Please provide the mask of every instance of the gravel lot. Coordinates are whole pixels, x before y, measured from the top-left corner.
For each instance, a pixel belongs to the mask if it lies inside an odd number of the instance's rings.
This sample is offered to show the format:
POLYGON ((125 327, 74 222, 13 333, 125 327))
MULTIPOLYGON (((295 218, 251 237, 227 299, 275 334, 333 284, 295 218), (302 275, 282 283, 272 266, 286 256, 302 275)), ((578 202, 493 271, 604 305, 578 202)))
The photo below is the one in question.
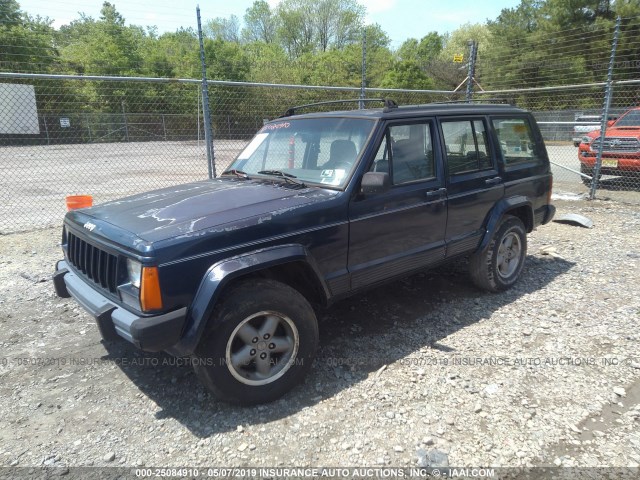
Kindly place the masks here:
MULTIPOLYGON (((92 194, 96 204, 149 190, 208 178, 208 172, 204 142, 188 141, 108 143, 0 147, 0 234, 60 225, 65 212, 65 196, 75 194, 92 194)), ((247 141, 241 140, 222 140, 214 143, 217 174, 221 173, 234 158, 247 141)))
POLYGON ((190 368, 169 356, 140 353, 126 343, 102 344, 93 320, 72 300, 55 298, 50 280, 55 260, 60 257, 58 228, 0 236, 0 345, 0 393, 4 406, 0 411, 0 464, 8 466, 416 466, 425 463, 425 454, 452 466, 539 466, 543 465, 639 467, 640 456, 640 362, 638 322, 640 318, 640 206, 601 201, 557 201, 558 214, 581 213, 596 222, 593 230, 553 223, 530 234, 527 264, 521 280, 512 291, 496 295, 478 292, 468 279, 463 262, 402 280, 341 302, 321 315, 321 350, 308 380, 277 403, 246 409, 218 403, 200 386, 190 368))

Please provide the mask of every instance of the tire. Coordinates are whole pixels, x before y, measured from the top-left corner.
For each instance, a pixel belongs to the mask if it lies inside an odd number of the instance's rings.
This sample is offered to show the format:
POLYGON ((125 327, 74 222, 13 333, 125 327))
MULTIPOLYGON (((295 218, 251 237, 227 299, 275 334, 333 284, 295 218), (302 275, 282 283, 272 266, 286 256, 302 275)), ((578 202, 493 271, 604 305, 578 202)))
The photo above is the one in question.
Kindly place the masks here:
POLYGON ((229 289, 209 320, 210 327, 199 344, 192 359, 195 372, 202 384, 220 400, 234 404, 251 405, 270 402, 280 397, 301 381, 312 365, 318 345, 318 329, 316 316, 309 302, 296 290, 280 282, 264 279, 242 281, 229 289))
POLYGON ((505 215, 495 232, 488 246, 483 250, 475 253, 470 259, 470 274, 473 281, 479 288, 492 292, 506 291, 516 283, 522 271, 525 262, 527 247, 526 231, 523 222, 515 216, 505 215))

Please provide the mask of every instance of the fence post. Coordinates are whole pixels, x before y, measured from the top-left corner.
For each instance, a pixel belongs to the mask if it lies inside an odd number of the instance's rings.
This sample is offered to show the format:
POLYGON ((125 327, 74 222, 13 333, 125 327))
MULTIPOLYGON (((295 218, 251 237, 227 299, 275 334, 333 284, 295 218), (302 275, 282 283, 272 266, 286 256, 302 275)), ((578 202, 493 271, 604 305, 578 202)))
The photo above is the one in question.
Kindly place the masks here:
POLYGON ((46 120, 46 115, 47 114, 43 115, 43 122, 46 134, 47 144, 48 145, 50 145, 50 140, 47 123, 46 120))
POLYGON ((467 84, 466 93, 466 100, 468 104, 472 101, 473 93, 473 85, 475 74, 475 67, 477 52, 477 42, 474 40, 469 40, 468 44, 470 48, 470 54, 468 68, 467 84))
POLYGON ((89 141, 89 143, 92 143, 92 138, 90 124, 89 120, 86 118, 88 118, 88 114, 86 113, 84 113, 82 118, 83 118, 88 131, 89 141))
POLYGON ((595 199, 596 192, 598 187, 599 179, 602 163, 602 156, 604 148, 604 141, 605 139, 609 112, 613 90, 613 85, 612 78, 616 52, 620 29, 621 19, 618 15, 616 20, 608 70, 605 91, 605 96, 601 124, 598 150, 592 176, 589 198, 591 200, 595 199))
POLYGON ((216 176, 213 145, 213 134, 212 129, 209 103, 208 86, 206 72, 205 55, 202 29, 201 24, 200 10, 198 4, 197 9, 197 18, 200 53, 202 72, 202 98, 204 119, 205 137, 206 148, 209 178, 215 178, 216 176))
POLYGON ((200 85, 198 85, 197 90, 197 143, 198 149, 200 146, 200 138, 201 140, 200 133, 200 106, 201 98, 200 85))
POLYGON ((122 112, 124 127, 126 137, 126 141, 129 142, 130 141, 129 136, 128 124, 127 122, 125 106, 125 102, 123 99, 121 102, 122 110, 122 112))
MULTIPOLYGON (((366 28, 367 27, 363 28, 362 47, 362 62, 361 83, 360 96, 360 100, 364 100, 366 98, 366 94, 365 90, 366 86, 366 28)), ((359 101, 359 108, 362 109, 364 108, 364 101, 359 101)))

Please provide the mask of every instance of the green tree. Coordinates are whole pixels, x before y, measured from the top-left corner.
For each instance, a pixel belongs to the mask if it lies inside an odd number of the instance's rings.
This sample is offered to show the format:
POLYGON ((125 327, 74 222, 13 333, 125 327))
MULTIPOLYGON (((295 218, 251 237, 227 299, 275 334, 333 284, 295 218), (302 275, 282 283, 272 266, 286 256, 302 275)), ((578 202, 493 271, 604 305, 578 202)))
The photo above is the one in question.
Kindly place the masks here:
POLYGON ((12 0, 0 0, 0 46, 0 68, 5 71, 38 73, 49 72, 57 60, 58 52, 54 44, 54 30, 51 26, 52 20, 38 16, 32 17, 21 11, 18 3, 12 0))
POLYGON ((140 71, 143 61, 140 50, 145 34, 141 27, 125 26, 125 21, 112 3, 104 2, 99 20, 94 20, 90 17, 83 16, 61 32, 67 37, 61 40, 62 48, 62 56, 78 73, 100 75, 135 75, 140 71))
MULTIPOLYGON (((250 73, 250 62, 243 49, 238 43, 225 41, 219 38, 213 40, 205 38, 204 47, 206 64, 208 77, 215 80, 246 81, 250 73)), ((193 52, 194 58, 199 58, 199 53, 197 50, 193 52)))
POLYGON ((193 29, 180 29, 172 33, 166 33, 158 37, 147 36, 144 49, 142 53, 146 72, 152 76, 175 78, 191 78, 200 76, 200 65, 199 58, 195 58, 194 52, 200 51, 197 35, 193 29))
MULTIPOLYGON (((452 89, 456 87, 463 81, 467 74, 467 70, 464 66, 464 64, 454 63, 454 56, 462 54, 465 62, 468 62, 470 49, 468 44, 470 40, 475 40, 478 45, 478 60, 482 59, 486 53, 493 48, 494 40, 491 33, 487 25, 481 24, 473 24, 467 23, 450 33, 443 35, 443 47, 437 59, 430 64, 427 68, 427 73, 434 78, 437 86, 444 89, 452 89)), ((480 68, 477 68, 476 77, 481 84, 482 82, 482 72, 480 68)))
POLYGON ((437 58, 443 48, 443 38, 435 31, 429 33, 419 41, 414 38, 410 38, 405 41, 398 50, 397 54, 400 60, 417 62, 416 63, 425 65, 437 58))
POLYGON ((365 8, 360 5, 354 0, 321 0, 316 2, 315 19, 317 42, 318 48, 324 52, 330 47, 339 49, 350 43, 357 42, 361 37, 362 25, 365 13, 365 8))
POLYGON ((22 23, 23 14, 20 9, 18 2, 14 0, 0 0, 0 25, 5 26, 17 25, 22 23))
MULTIPOLYGON (((362 38, 357 42, 351 43, 340 49, 333 48, 323 52, 309 53, 302 56, 294 62, 296 72, 293 78, 299 83, 305 84, 343 86, 361 86, 362 77, 362 38)), ((393 65, 393 55, 388 46, 390 42, 388 37, 377 24, 366 26, 364 32, 366 36, 366 60, 367 64, 366 77, 366 86, 375 87, 379 86, 384 76, 393 65)))
POLYGON ((267 43, 258 41, 244 45, 243 51, 249 60, 251 66, 250 77, 251 81, 267 83, 292 83, 292 63, 284 49, 278 43, 267 43))
MULTIPOLYGON (((379 87, 384 77, 387 73, 394 63, 393 54, 389 48, 391 42, 388 36, 377 23, 365 26, 366 40, 366 48, 367 56, 366 61, 367 65, 366 74, 366 87, 379 87)), ((355 43, 344 48, 353 52, 352 54, 356 59, 361 53, 361 46, 355 43)), ((356 60, 359 64, 361 60, 356 60)))
POLYGON ((314 50, 314 5, 308 0, 284 0, 278 5, 277 14, 279 19, 278 36, 282 45, 288 53, 291 58, 296 58, 304 54, 314 50))
MULTIPOLYGON (((520 88, 550 86, 567 84, 600 82, 605 79, 615 17, 619 10, 624 10, 633 18, 629 23, 640 14, 637 1, 612 3, 608 0, 523 0, 517 7, 503 10, 495 20, 487 22, 493 41, 490 49, 482 53, 480 60, 482 83, 491 88, 520 88)), ((620 49, 625 57, 640 53, 631 46, 636 40, 627 43, 621 38, 620 49)), ((630 27, 631 38, 637 38, 637 33, 630 27)), ((568 106, 572 100, 567 99, 568 106)))
POLYGON ((270 44, 275 42, 278 28, 278 18, 265 0, 256 0, 251 7, 248 8, 244 16, 245 27, 242 31, 242 36, 245 41, 250 42, 262 42, 270 44))
POLYGON ((466 60, 468 56, 469 49, 468 40, 475 40, 478 44, 478 56, 482 55, 491 48, 494 40, 491 32, 487 25, 476 23, 477 24, 465 23, 451 33, 442 36, 443 46, 439 56, 442 60, 452 61, 455 54, 464 54, 466 60))
POLYGON ((365 9, 354 0, 283 0, 276 10, 279 20, 278 36, 283 46, 292 58, 296 58, 306 53, 318 51, 324 52, 331 48, 342 48, 349 44, 360 41, 365 9))
MULTIPOLYGON (((614 72, 616 80, 636 79, 640 78, 640 48, 640 1, 635 1, 623 2, 619 1, 614 3, 615 15, 623 18, 622 25, 622 33, 620 37, 618 46, 617 57, 620 61, 614 72)), ((640 94, 636 86, 631 86, 630 91, 627 95, 628 101, 633 104, 640 104, 640 94)))
POLYGON ((213 39, 219 39, 228 42, 232 42, 239 43, 240 39, 240 21, 237 16, 232 15, 228 18, 218 17, 207 22, 203 30, 205 35, 213 39))
POLYGON ((367 48, 375 50, 378 49, 388 49, 391 42, 389 37, 379 24, 370 24, 364 27, 364 32, 365 30, 367 48))
POLYGON ((433 89, 435 85, 433 80, 427 76, 417 63, 410 61, 398 61, 393 67, 384 77, 379 85, 383 88, 412 89, 433 89))

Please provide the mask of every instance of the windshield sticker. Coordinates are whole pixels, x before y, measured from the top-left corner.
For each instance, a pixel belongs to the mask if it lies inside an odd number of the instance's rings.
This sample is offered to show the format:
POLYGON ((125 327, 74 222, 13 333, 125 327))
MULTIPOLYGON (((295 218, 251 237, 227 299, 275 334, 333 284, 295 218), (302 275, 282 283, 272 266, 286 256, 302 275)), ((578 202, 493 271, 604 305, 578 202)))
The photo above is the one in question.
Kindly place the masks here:
POLYGON ((279 122, 281 123, 270 124, 264 125, 260 131, 260 132, 267 131, 272 131, 281 129, 285 129, 290 127, 290 122, 279 122))
POLYGON ((336 169, 334 170, 323 170, 321 174, 321 184, 339 185, 346 175, 347 171, 343 169, 336 169), (324 176, 325 172, 331 172, 333 176, 324 176))
POLYGON ((268 133, 258 133, 252 140, 245 148, 237 158, 240 160, 245 160, 250 158, 264 141, 268 135, 268 133))
POLYGON ((321 177, 324 178, 330 178, 334 176, 334 170, 332 169, 321 170, 321 177))

